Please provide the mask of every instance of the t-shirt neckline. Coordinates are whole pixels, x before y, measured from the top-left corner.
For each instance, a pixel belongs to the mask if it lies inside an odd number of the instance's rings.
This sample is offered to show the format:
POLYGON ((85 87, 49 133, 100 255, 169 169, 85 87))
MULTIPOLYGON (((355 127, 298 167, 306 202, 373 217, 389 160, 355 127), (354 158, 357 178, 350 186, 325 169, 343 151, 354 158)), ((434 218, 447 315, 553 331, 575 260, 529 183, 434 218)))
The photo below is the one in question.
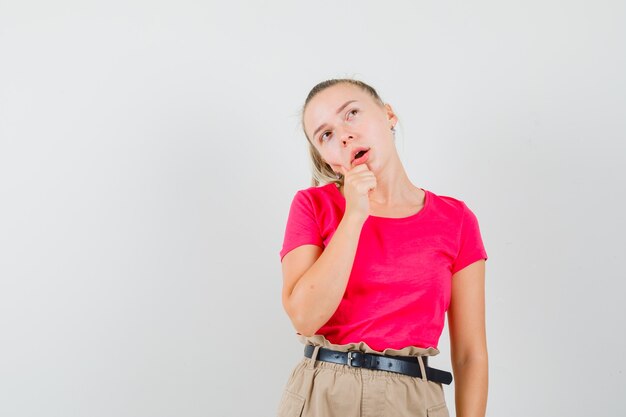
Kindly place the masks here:
MULTIPOLYGON (((422 216, 423 214, 428 208, 430 206, 431 194, 429 190, 419 187, 425 194, 424 206, 417 212, 411 215, 404 217, 386 217, 370 215, 369 214, 368 219, 374 219, 378 221, 399 222, 411 220, 422 216)), ((343 203, 343 209, 345 213, 345 197, 341 193, 338 186, 334 183, 327 184, 335 189, 336 194, 343 203)))

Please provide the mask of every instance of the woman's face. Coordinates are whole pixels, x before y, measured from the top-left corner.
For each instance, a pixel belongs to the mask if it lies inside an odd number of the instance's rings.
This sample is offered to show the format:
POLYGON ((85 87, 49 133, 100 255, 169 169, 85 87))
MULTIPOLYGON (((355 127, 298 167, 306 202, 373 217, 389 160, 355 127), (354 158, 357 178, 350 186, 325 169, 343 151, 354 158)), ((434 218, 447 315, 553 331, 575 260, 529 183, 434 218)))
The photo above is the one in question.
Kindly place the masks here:
POLYGON ((367 166, 371 171, 376 172, 383 167, 391 151, 395 149, 391 127, 395 126, 397 118, 389 105, 381 106, 369 93, 354 85, 342 83, 328 88, 317 94, 308 104, 303 115, 305 132, 326 163, 330 165, 335 172, 341 173, 340 165, 347 170, 353 169, 354 154, 360 149, 368 149, 367 166))

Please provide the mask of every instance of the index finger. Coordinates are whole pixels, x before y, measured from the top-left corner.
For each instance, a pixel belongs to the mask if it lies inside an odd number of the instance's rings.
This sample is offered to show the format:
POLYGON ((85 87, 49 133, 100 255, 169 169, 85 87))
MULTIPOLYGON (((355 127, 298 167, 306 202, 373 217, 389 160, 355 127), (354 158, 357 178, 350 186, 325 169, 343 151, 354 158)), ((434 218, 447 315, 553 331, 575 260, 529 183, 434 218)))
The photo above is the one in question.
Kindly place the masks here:
POLYGON ((367 163, 362 163, 352 168, 355 172, 364 171, 370 170, 369 169, 369 165, 368 167, 367 163))

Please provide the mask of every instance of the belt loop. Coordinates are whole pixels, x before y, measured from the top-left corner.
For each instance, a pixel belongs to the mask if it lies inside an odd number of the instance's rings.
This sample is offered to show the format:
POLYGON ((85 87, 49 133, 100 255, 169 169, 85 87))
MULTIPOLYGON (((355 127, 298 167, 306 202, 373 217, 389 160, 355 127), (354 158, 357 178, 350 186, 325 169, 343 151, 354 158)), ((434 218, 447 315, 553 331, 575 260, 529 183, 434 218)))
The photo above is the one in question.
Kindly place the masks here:
POLYGON ((425 383, 427 380, 427 379, 425 367, 422 356, 417 356, 417 359, 419 364, 422 377, 422 379, 425 383))
POLYGON ((311 369, 314 368, 317 358, 320 347, 319 345, 315 345, 310 360, 311 358, 311 360, 307 366, 307 368, 311 369))

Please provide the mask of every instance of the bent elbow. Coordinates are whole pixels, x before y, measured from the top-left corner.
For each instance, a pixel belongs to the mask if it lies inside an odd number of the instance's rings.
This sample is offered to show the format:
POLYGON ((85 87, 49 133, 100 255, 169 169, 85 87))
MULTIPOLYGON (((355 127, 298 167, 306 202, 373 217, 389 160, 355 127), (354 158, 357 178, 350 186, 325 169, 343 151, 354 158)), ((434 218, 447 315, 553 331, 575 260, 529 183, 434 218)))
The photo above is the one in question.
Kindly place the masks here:
POLYGON ((310 337, 314 335, 320 327, 310 322, 312 321, 303 317, 297 317, 292 319, 292 323, 296 331, 300 334, 306 337, 310 337))
POLYGON ((303 308, 299 305, 295 305, 292 299, 286 297, 283 302, 283 306, 295 330, 300 334, 307 337, 313 336, 323 326, 327 319, 323 316, 319 316, 303 308))

